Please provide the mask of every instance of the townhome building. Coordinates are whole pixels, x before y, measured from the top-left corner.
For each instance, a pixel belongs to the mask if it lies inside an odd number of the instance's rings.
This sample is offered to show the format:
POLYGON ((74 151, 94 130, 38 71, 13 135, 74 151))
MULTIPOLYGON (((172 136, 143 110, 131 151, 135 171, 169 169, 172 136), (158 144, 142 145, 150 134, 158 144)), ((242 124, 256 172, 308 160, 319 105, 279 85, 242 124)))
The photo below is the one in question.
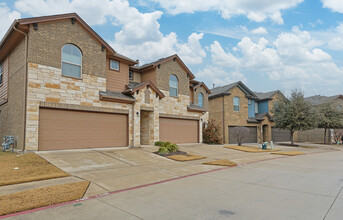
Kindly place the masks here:
POLYGON ((106 42, 85 22, 75 13, 31 18, 15 20, 0 43, 0 137, 7 135, 15 136, 18 150, 30 151, 133 146, 152 144, 157 140, 168 141, 175 143, 199 143, 202 139, 202 124, 208 120, 208 96, 211 92, 204 83, 196 81, 194 76, 177 54, 145 65, 140 66, 138 62, 120 54, 106 42))
MULTIPOLYGON (((315 108, 319 108, 324 105, 330 105, 342 111, 343 111, 343 95, 339 94, 338 95, 330 96, 326 96, 318 95, 307 97, 306 96, 305 101, 309 103, 315 108)), ((300 131, 296 133, 296 141, 303 142, 305 142, 324 143, 325 130, 321 128, 317 128, 313 129, 304 131, 300 131)), ((334 129, 329 129, 326 135, 326 140, 330 140, 333 141, 333 137, 334 129)))
POLYGON ((272 141, 280 142, 285 141, 289 141, 291 137, 290 132, 279 129, 274 126, 272 110, 274 106, 281 98, 285 98, 283 94, 278 90, 265 93, 252 92, 245 84, 239 81, 225 86, 213 88, 209 97, 209 107, 210 119, 214 119, 220 127, 221 135, 224 143, 235 144, 237 140, 233 131, 234 127, 247 127, 249 130, 249 135, 245 142, 250 143, 259 143, 272 141))

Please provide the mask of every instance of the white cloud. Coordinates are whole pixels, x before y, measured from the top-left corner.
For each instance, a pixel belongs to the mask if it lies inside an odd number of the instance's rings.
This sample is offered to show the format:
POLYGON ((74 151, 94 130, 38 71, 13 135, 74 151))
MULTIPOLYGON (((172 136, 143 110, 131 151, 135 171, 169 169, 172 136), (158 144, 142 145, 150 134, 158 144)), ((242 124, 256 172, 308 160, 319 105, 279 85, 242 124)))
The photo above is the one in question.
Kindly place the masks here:
MULTIPOLYGON (((210 65, 197 73, 196 76, 203 80, 208 82, 210 78, 210 80, 217 88, 217 86, 221 86, 232 83, 238 81, 247 82, 247 80, 243 74, 237 71, 230 71, 229 69, 218 66, 216 66, 210 65)), ((212 86, 208 86, 211 87, 212 89, 212 86)))
POLYGON ((260 28, 257 28, 251 31, 253 34, 268 34, 268 30, 267 32, 266 28, 262 27, 258 27, 260 28))
POLYGON ((194 0, 190 1, 184 0, 176 0, 172 1, 168 0, 149 0, 156 3, 157 3, 169 13, 173 14, 186 13, 193 13, 199 11, 218 11, 224 19, 229 19, 233 16, 242 15, 247 16, 251 20, 258 22, 261 22, 268 18, 279 24, 283 24, 283 20, 281 14, 281 10, 285 10, 294 7, 304 0, 290 0, 286 1, 282 0, 268 0, 264 1, 246 0, 233 0, 229 1, 217 0, 206 1, 200 0, 194 0))
POLYGON ((186 64, 199 64, 206 55, 199 41, 202 39, 203 35, 194 33, 190 35, 187 42, 183 43, 179 40, 176 34, 172 32, 166 35, 160 33, 160 25, 158 21, 164 13, 160 11, 156 11, 149 13, 141 13, 135 8, 130 6, 128 0, 99 0, 95 1, 91 0, 17 0, 15 4, 16 9, 31 16, 39 16, 63 13, 74 12, 78 13, 89 25, 101 25, 110 23, 113 25, 122 27, 120 31, 114 34, 114 39, 110 43, 116 51, 134 59, 140 59, 142 63, 152 61, 156 59, 178 53, 186 64))
POLYGON ((323 6, 324 8, 328 8, 335 12, 343 13, 343 2, 340 0, 322 0, 323 6))
POLYGON ((22 16, 21 15, 18 11, 11 11, 8 6, 4 3, 0 3, 0 13, 2 17, 0 24, 0 39, 2 39, 5 34, 15 19, 18 19, 22 16))
POLYGON ((323 45, 324 43, 313 38, 308 32, 299 30, 296 26, 290 33, 281 33, 270 45, 264 37, 257 41, 253 41, 247 37, 243 38, 236 46, 231 49, 235 52, 233 53, 224 50, 217 40, 211 46, 211 54, 212 62, 217 65, 215 68, 206 68, 199 73, 199 77, 211 76, 212 82, 229 83, 240 78, 244 78, 244 74, 259 74, 261 77, 265 75, 269 77, 272 81, 279 82, 285 88, 291 88, 298 87, 309 90, 316 88, 322 88, 339 85, 343 74, 343 69, 337 66, 333 61, 330 55, 318 47, 323 45), (239 73, 238 77, 234 77, 234 73, 239 73), (226 79, 220 81, 219 79, 226 79), (217 73, 220 73, 217 77, 217 73))

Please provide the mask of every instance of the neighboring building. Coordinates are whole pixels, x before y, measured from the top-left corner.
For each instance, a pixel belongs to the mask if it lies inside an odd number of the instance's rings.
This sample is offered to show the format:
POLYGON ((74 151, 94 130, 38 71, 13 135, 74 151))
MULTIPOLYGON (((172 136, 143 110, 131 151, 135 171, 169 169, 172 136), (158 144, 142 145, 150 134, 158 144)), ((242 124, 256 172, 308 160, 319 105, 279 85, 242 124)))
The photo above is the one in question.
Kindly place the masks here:
POLYGON ((274 105, 280 98, 284 98, 284 95, 279 91, 274 91, 266 93, 255 93, 253 92, 241 82, 237 82, 224 86, 215 88, 211 90, 211 94, 209 96, 209 105, 210 119, 214 119, 219 124, 222 137, 225 143, 235 144, 237 141, 233 134, 232 129, 238 126, 246 126, 249 130, 249 136, 246 142, 253 143, 269 141, 273 140, 278 142, 290 140, 290 133, 273 127, 274 125, 272 117, 272 110, 274 105))
POLYGON ((138 146, 142 144, 153 144, 157 139, 177 143, 197 143, 202 141, 202 122, 207 121, 207 102, 209 91, 205 85, 194 80, 194 76, 177 55, 171 56, 143 66, 137 66, 137 62, 117 53, 76 14, 67 14, 15 20, 0 44, 0 76, 1 80, 0 91, 0 135, 14 135, 17 141, 17 150, 50 150, 128 146, 138 146))
MULTIPOLYGON (((309 97, 306 97, 305 100, 313 106, 315 107, 319 107, 323 105, 331 105, 337 108, 338 109, 343 111, 343 95, 339 94, 340 95, 330 96, 325 96, 317 95, 309 97)), ((323 143, 324 141, 325 129, 318 128, 310 130, 302 131, 297 132, 297 137, 296 141, 305 142, 323 143)), ((327 133, 327 137, 326 140, 332 140, 333 130, 329 129, 327 133)))

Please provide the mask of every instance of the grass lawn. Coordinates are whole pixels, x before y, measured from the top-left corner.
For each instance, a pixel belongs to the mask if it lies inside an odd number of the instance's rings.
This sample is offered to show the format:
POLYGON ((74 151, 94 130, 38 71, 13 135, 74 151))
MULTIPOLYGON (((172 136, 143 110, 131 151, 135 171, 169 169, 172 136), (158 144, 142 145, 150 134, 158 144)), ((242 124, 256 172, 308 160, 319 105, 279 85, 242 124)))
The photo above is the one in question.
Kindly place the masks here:
POLYGON ((289 152, 285 151, 287 152, 280 152, 270 153, 273 154, 284 155, 289 156, 304 155, 305 153, 298 151, 287 151, 289 152))
POLYGON ((47 187, 33 189, 11 194, 0 196, 0 216, 18 212, 37 208, 51 205, 66 202, 71 201, 82 198, 88 187, 90 182, 88 181, 81 181, 83 182, 70 183, 47 187))
POLYGON ((229 160, 223 159, 224 160, 219 160, 207 162, 202 163, 206 165, 210 165, 225 166, 237 166, 237 164, 229 160))
POLYGON ((262 149, 258 147, 254 147, 240 146, 228 146, 224 147, 227 148, 241 151, 248 152, 256 153, 259 152, 272 152, 279 151, 281 150, 275 149, 270 149, 262 150, 262 149))
POLYGON ((50 179, 54 178, 70 176, 69 174, 63 171, 50 163, 39 156, 33 153, 22 154, 18 154, 5 152, 0 152, 0 186, 7 185, 29 182, 34 181, 50 179))
POLYGON ((197 155, 188 154, 186 155, 175 155, 167 156, 167 158, 177 161, 183 162, 186 161, 190 161, 194 160, 205 159, 206 157, 199 156, 197 155))

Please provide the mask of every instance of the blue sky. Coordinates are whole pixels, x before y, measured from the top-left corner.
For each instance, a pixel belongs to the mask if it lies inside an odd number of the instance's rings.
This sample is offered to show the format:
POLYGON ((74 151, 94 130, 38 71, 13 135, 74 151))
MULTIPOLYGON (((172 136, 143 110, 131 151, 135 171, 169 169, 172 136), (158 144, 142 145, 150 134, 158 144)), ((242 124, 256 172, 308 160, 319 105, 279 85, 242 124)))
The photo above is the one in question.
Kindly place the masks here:
POLYGON ((263 0, 259 1, 251 0, 242 1, 238 0, 225 1, 219 0, 204 1, 200 0, 146 0, 96 0, 20 0, 6 1, 0 0, 0 13, 5 20, 0 24, 0 36, 2 37, 14 19, 18 18, 76 12, 100 34, 115 50, 133 59, 139 59, 141 64, 177 53, 189 67, 198 80, 204 81, 211 89, 213 84, 220 86, 240 80, 253 90, 264 92, 278 89, 288 95, 292 89, 300 89, 304 91, 306 96, 319 94, 324 95, 343 94, 343 2, 339 0, 263 0))

